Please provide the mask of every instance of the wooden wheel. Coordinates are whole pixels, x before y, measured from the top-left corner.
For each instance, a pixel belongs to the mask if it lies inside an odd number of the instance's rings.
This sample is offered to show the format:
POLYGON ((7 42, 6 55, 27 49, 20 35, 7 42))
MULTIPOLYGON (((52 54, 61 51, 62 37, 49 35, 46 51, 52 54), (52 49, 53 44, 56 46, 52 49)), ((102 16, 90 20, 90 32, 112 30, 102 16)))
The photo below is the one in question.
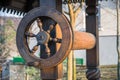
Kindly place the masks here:
POLYGON ((51 9, 46 7, 38 7, 40 8, 36 8, 27 13, 27 14, 21 21, 18 28, 16 38, 17 46, 19 51, 21 55, 26 61, 28 63, 31 65, 33 65, 42 68, 48 68, 53 67, 60 63, 66 58, 72 47, 73 39, 71 38, 73 38, 72 34, 73 34, 71 27, 68 21, 65 16, 56 10, 55 9, 51 9), (54 28, 56 25, 57 24, 58 24, 60 28, 62 33, 62 37, 60 38, 51 36, 56 34, 51 34, 51 32, 54 28), (49 45, 47 44, 51 42, 59 43, 61 45, 60 47, 54 55, 50 55, 53 54, 50 52, 52 52, 49 45), (43 49, 47 57, 43 58, 40 58, 40 56, 36 57, 38 56, 34 55, 35 53, 40 51, 39 49, 41 45, 44 46, 45 49, 43 49), (43 22, 44 19, 51 19, 49 20, 54 21, 49 24, 49 26, 45 26, 43 22), (29 41, 29 38, 33 38, 37 41, 36 42, 32 41, 30 45, 29 41), (48 27, 48 29, 46 30, 42 28, 44 27, 48 27), (34 33, 35 30, 32 28, 37 28, 36 31, 38 31, 34 33), (35 45, 31 47, 31 45, 35 45), (35 27, 32 26, 34 25, 35 27))

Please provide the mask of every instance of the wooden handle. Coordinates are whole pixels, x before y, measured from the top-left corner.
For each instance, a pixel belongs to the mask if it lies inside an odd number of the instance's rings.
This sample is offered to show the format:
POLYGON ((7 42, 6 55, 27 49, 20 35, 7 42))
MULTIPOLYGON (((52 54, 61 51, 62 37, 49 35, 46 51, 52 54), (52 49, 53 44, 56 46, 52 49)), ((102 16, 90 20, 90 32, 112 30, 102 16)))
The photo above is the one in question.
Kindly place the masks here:
MULTIPOLYGON (((95 36, 93 34, 86 32, 84 32, 74 31, 74 35, 72 36, 74 36, 74 40, 72 50, 76 50, 89 49, 93 48, 95 46, 96 40, 95 36)), ((56 30, 56 34, 57 38, 63 39, 62 38, 62 33, 60 28, 59 25, 57 25, 56 30)), ((60 48, 61 44, 57 44, 57 48, 58 46, 57 50, 60 48)))
POLYGON ((96 42, 95 36, 93 34, 85 32, 82 32, 74 31, 74 40, 72 50, 77 50, 86 49, 90 49, 94 47, 96 42))

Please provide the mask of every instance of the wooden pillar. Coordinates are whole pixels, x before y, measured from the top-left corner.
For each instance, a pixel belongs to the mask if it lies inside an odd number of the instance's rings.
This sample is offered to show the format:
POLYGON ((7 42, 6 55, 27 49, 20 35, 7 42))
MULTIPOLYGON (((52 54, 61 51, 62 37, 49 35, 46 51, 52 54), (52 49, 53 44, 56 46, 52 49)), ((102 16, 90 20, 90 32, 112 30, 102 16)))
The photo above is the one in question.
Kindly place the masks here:
MULTIPOLYGON (((41 70, 41 76, 42 80, 61 80, 63 76, 63 69, 62 71, 63 66, 62 63, 52 68, 42 69, 41 70)), ((43 6, 47 6, 49 8, 54 8, 61 12, 62 12, 62 0, 40 0, 40 7, 43 6)), ((54 23, 55 22, 50 19, 45 19, 43 23, 45 23, 42 25, 47 26, 49 26, 51 23, 50 22, 54 23)), ((51 46, 50 51, 51 49, 52 53, 55 53, 57 51, 57 47, 60 47, 56 44, 53 44, 53 46, 51 46)), ((57 33, 56 30, 57 29, 55 29, 52 34, 53 36, 57 36, 56 33, 57 33)), ((42 51, 42 50, 44 47, 42 49, 42 45, 41 47, 41 54, 42 52, 44 55, 44 51, 42 51)), ((41 55, 41 58, 47 58, 43 55, 41 55)), ((43 29, 45 30, 49 28, 45 27, 43 29)))
POLYGON ((1 80, 2 76, 2 66, 0 66, 0 80, 1 80))
POLYGON ((96 7, 97 7, 98 3, 98 0, 86 0, 86 6, 87 4, 86 13, 86 31, 91 33, 95 35, 96 39, 96 45, 93 49, 89 50, 87 50, 87 57, 86 55, 87 59, 87 69, 86 76, 88 80, 100 80, 100 76, 99 63, 99 44, 98 29, 98 17, 96 16, 97 12, 98 11, 96 7))

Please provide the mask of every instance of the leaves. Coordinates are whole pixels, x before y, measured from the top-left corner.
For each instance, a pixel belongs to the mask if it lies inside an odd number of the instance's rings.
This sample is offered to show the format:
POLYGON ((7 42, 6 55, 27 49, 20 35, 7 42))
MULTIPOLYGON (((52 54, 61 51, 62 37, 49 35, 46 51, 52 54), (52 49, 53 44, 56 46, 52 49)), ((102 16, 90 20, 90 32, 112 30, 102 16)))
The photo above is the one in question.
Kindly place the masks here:
POLYGON ((11 50, 13 54, 14 53, 15 54, 14 50, 15 51, 17 52, 17 50, 15 44, 16 43, 15 40, 16 32, 14 27, 15 27, 12 19, 10 18, 5 18, 7 19, 3 19, 3 23, 4 21, 3 25, 0 26, 0 60, 3 56, 5 58, 10 57, 11 50))
POLYGON ((40 70, 37 69, 33 67, 27 67, 25 71, 27 74, 28 75, 29 75, 30 80, 40 80, 40 70))

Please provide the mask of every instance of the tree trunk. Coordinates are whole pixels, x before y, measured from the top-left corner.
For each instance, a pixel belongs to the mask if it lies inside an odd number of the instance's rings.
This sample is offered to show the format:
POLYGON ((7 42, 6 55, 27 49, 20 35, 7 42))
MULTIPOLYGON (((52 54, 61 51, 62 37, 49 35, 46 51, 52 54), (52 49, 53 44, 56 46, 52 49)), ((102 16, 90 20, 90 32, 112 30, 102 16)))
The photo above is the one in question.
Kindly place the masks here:
MULTIPOLYGON (((71 51, 69 55, 68 56, 68 73, 67 71, 68 75, 68 80, 76 80, 76 62, 74 58, 74 51, 71 51)), ((80 11, 80 9, 77 9, 75 12, 72 5, 73 4, 68 4, 69 13, 70 15, 69 14, 70 18, 70 22, 72 26, 72 27, 74 31, 76 20, 77 19, 75 19, 78 14, 80 11)))

